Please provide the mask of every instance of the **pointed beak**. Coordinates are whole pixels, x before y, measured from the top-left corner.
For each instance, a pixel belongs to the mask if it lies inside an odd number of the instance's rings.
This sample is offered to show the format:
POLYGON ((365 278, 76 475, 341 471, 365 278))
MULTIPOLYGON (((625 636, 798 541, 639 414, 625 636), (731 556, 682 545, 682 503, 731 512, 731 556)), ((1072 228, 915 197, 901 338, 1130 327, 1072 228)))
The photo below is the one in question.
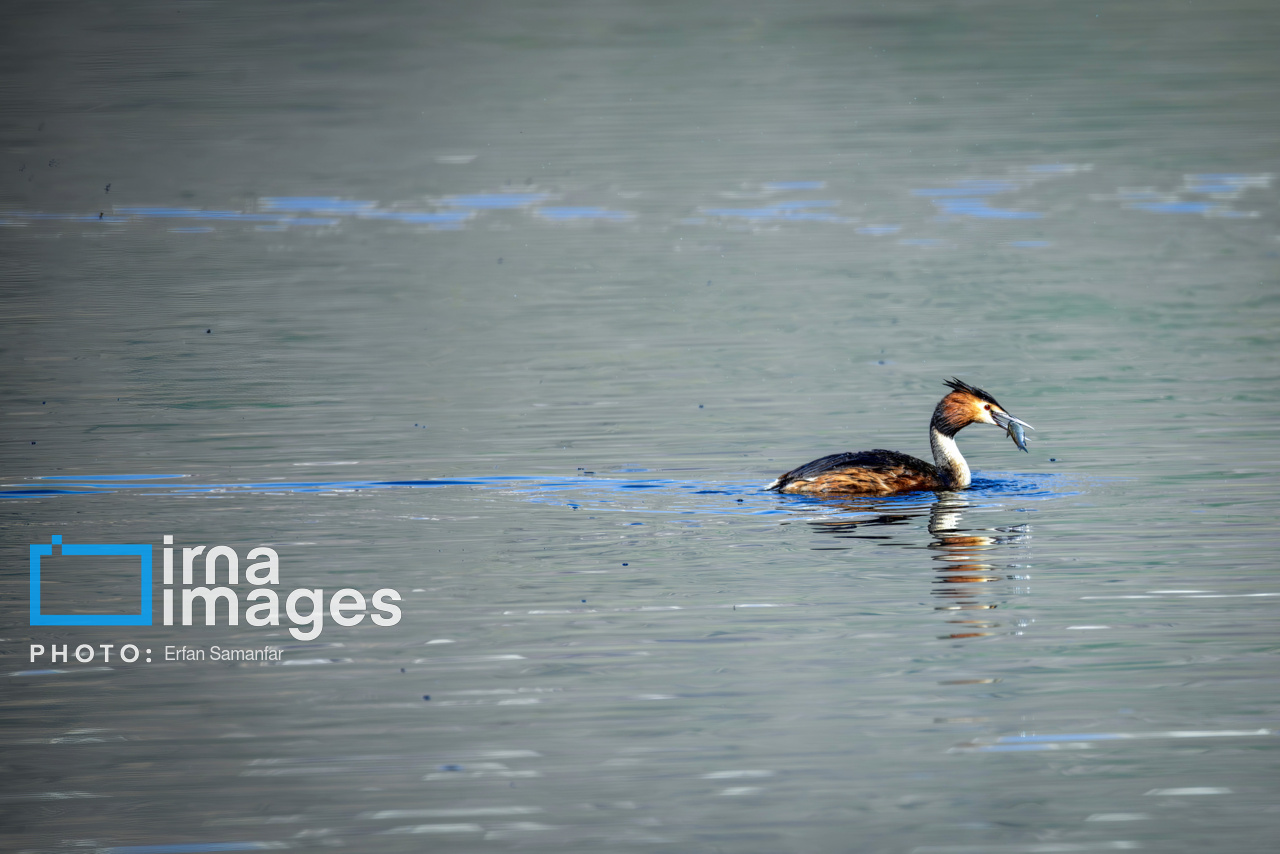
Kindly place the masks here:
POLYGON ((1008 431, 1011 424, 1019 425, 1024 428, 1033 430, 1035 429, 1032 425, 1013 416, 1006 412, 1000 411, 993 411, 991 414, 999 427, 1008 431))
POLYGON ((1016 446, 1021 450, 1029 453, 1023 428, 1034 429, 1031 425, 1003 411, 999 412, 992 411, 992 416, 997 425, 1005 430, 1008 436, 1014 441, 1016 446))

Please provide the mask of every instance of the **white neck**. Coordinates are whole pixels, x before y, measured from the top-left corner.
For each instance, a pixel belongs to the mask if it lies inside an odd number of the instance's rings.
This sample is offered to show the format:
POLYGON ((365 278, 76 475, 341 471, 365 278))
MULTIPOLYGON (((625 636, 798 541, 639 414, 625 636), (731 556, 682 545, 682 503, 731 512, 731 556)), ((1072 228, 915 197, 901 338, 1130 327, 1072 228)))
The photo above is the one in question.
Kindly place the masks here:
POLYGON ((941 477, 951 489, 966 489, 971 483, 970 470, 958 447, 954 438, 946 436, 935 427, 930 428, 930 442, 935 464, 941 477))

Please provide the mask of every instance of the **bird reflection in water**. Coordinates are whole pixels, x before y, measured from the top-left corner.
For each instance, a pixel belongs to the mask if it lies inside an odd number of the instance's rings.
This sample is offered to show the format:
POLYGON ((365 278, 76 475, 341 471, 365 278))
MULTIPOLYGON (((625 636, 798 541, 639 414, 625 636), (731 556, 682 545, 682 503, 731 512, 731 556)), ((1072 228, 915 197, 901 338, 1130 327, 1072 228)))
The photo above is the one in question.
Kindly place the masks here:
POLYGON ((840 511, 859 514, 858 518, 814 520, 807 523, 815 530, 839 539, 868 539, 920 549, 919 541, 908 541, 891 527, 912 528, 912 523, 927 517, 927 529, 932 538, 924 547, 930 552, 936 574, 932 593, 937 599, 935 610, 949 615, 947 622, 956 628, 939 637, 946 639, 985 637, 1017 630, 1021 626, 1000 632, 1001 622, 965 612, 995 611, 1011 591, 1006 587, 998 590, 983 586, 1002 581, 1019 581, 1021 576, 1008 573, 1006 567, 1013 562, 1011 551, 1029 540, 1029 527, 1025 525, 987 529, 965 527, 965 513, 973 504, 965 494, 957 492, 939 492, 930 504, 887 503, 883 500, 870 497, 843 500, 837 506, 840 511))

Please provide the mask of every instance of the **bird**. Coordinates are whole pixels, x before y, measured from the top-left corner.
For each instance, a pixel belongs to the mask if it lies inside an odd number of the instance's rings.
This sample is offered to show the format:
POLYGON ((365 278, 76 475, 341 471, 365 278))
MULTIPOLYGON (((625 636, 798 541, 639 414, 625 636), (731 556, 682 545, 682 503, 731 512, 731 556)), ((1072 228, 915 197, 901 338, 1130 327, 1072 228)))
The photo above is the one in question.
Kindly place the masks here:
POLYGON ((1020 450, 1027 451, 1023 428, 1034 429, 1031 425, 1011 415, 987 392, 953 377, 943 383, 951 389, 936 406, 930 422, 929 433, 934 462, 930 463, 903 453, 882 449, 831 454, 782 474, 765 489, 781 493, 840 496, 853 495, 879 495, 923 491, 959 491, 971 485, 970 470, 954 438, 962 428, 975 423, 989 424, 1004 429, 1020 450))

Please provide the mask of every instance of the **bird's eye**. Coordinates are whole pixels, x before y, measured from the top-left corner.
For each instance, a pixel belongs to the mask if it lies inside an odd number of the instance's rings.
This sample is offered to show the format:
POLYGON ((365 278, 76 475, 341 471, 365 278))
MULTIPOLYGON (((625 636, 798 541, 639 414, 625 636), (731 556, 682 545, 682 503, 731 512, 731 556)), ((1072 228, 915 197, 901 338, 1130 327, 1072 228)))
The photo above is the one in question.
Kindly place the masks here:
POLYGON ((992 407, 988 404, 984 407, 987 411, 991 411, 992 407))

